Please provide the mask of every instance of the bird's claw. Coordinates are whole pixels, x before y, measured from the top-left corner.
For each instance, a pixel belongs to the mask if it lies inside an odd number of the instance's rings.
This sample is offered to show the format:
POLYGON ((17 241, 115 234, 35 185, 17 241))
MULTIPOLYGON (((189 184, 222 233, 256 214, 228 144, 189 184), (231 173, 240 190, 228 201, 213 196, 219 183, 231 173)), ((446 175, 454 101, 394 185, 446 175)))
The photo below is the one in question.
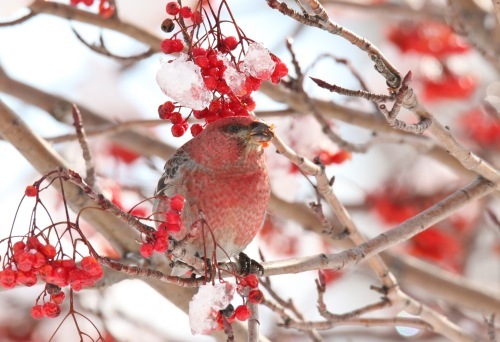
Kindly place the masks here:
POLYGON ((245 275, 252 274, 257 274, 261 276, 264 274, 264 269, 262 265, 256 261, 248 257, 245 253, 241 252, 240 252, 238 257, 238 261, 240 266, 241 274, 245 275))

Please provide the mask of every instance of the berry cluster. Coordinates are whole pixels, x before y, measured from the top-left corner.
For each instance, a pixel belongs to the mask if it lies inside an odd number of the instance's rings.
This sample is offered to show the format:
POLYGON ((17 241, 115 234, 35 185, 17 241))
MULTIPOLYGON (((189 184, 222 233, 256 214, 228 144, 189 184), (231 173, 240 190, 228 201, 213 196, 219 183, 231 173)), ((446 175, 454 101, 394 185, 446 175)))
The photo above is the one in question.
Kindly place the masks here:
POLYGON ((216 317, 219 331, 223 329, 223 322, 224 318, 230 325, 234 320, 245 321, 251 316, 251 311, 247 303, 260 304, 264 297, 262 292, 258 289, 259 281, 258 277, 254 274, 251 274, 239 279, 237 291, 242 297, 247 298, 247 302, 238 306, 234 309, 233 305, 230 304, 226 309, 219 311, 216 317))
POLYGON ((59 304, 61 304, 64 298, 64 293, 60 292, 61 288, 68 286, 73 290, 78 291, 85 287, 89 287, 102 277, 103 272, 101 266, 95 258, 90 256, 84 257, 81 261, 80 267, 78 267, 73 259, 57 259, 58 253, 55 247, 49 243, 42 243, 37 236, 28 236, 25 241, 21 240, 14 243, 9 249, 9 253, 4 261, 4 267, 0 274, 0 284, 5 288, 12 288, 17 285, 34 286, 39 280, 46 283, 46 291, 50 288, 50 301, 42 305, 36 305, 33 307, 32 314, 34 318, 40 318, 44 316, 51 317, 56 317, 60 312, 59 304))
MULTIPOLYGON (((457 213, 431 227, 415 236, 405 244, 407 253, 432 262, 447 269, 457 272, 462 272, 463 266, 460 259, 463 254, 464 247, 473 225, 476 214, 473 210, 465 213, 457 213)), ((446 192, 437 192, 433 194, 418 195, 408 189, 402 188, 393 184, 388 184, 381 190, 368 196, 368 203, 382 222, 390 226, 404 222, 445 197, 446 192)))
POLYGON ((460 124, 467 135, 482 147, 490 148, 500 150, 500 118, 493 113, 486 112, 479 108, 476 108, 465 113, 460 119, 460 124))
POLYGON ((397 46, 403 53, 412 52, 423 54, 432 55, 438 58, 445 57, 451 54, 459 54, 469 51, 469 47, 464 40, 453 32, 451 28, 447 25, 436 22, 426 22, 421 21, 417 22, 404 22, 390 28, 388 35, 389 40, 397 46))
POLYGON ((162 199, 169 202, 170 211, 165 212, 165 220, 159 225, 157 230, 153 237, 146 237, 146 241, 141 245, 140 252, 142 256, 147 258, 151 257, 154 251, 161 253, 166 252, 168 247, 168 240, 169 234, 180 232, 183 228, 181 217, 181 213, 185 204, 185 200, 183 196, 178 194, 170 198, 162 199))
MULTIPOLYGON (((195 10, 187 6, 181 8, 177 2, 173 1, 166 4, 166 11, 172 18, 167 19, 168 25, 164 23, 163 27, 168 27, 169 33, 177 25, 184 29, 175 32, 172 37, 165 39, 161 45, 161 49, 165 54, 178 53, 186 50, 185 63, 195 69, 195 73, 200 74, 200 84, 194 84, 191 88, 190 93, 203 91, 208 99, 201 108, 196 108, 178 97, 158 80, 161 89, 175 101, 168 101, 158 107, 159 118, 172 121, 172 134, 176 137, 182 136, 189 128, 188 119, 191 115, 207 124, 222 118, 232 116, 246 116, 255 109, 255 103, 250 94, 259 89, 263 81, 268 80, 274 83, 279 83, 281 79, 289 73, 285 64, 276 56, 270 53, 264 48, 245 36, 235 23, 228 19, 223 22, 233 24, 238 30, 238 36, 226 36, 221 31, 219 18, 215 17, 215 25, 209 20, 203 21, 205 17, 220 15, 220 10, 204 10, 199 3, 195 10), (184 41, 179 37, 189 31, 192 37, 198 37, 186 46, 184 41), (186 25, 184 19, 190 19, 191 25, 186 25), (183 108, 187 109, 185 117, 182 113, 183 108), (199 33, 201 29, 205 30, 204 34, 199 33)), ((190 131, 194 137, 203 131, 203 125, 198 123, 192 125, 190 131)), ((169 82, 171 78, 166 75, 162 77, 169 82)), ((224 1, 220 6, 227 5, 224 1)))
MULTIPOLYGON (((109 18, 113 16, 115 12, 115 7, 108 1, 110 0, 100 0, 99 3, 98 8, 98 12, 101 17, 105 18, 109 18)), ((70 0, 70 5, 75 7, 80 3, 84 5, 89 7, 93 5, 95 1, 93 0, 70 0)))
POLYGON ((422 79, 423 91, 423 97, 427 102, 445 99, 452 99, 456 100, 468 98, 473 93, 477 86, 476 78, 471 75, 458 75, 452 72, 447 66, 447 58, 451 55, 463 54, 471 50, 462 38, 453 32, 451 28, 447 25, 435 22, 420 22, 416 23, 408 22, 404 22, 397 25, 392 26, 388 33, 388 39, 397 46, 402 53, 414 53, 426 56, 430 56, 437 59, 441 65, 441 72, 437 75, 434 74, 426 76, 422 79))

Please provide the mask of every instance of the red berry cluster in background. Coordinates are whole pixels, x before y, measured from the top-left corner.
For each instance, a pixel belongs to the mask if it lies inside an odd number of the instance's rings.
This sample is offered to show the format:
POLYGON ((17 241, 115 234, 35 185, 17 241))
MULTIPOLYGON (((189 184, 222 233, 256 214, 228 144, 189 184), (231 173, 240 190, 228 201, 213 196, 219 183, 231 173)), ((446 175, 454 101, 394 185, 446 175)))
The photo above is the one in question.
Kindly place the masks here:
POLYGON ((459 54, 468 52, 470 48, 464 40, 452 31, 449 26, 441 23, 429 21, 420 21, 416 22, 403 22, 393 26, 389 29, 388 36, 389 41, 393 43, 404 53, 414 52, 415 53, 430 55, 440 58, 445 57, 451 54, 459 54))
MULTIPOLYGON (((336 152, 332 152, 326 149, 322 149, 315 153, 323 165, 341 164, 352 158, 352 154, 349 152, 344 150, 340 150, 336 152)), ((289 168, 290 173, 295 173, 299 172, 299 168, 294 164, 290 162, 290 170, 289 168)))
POLYGON ((420 21, 418 22, 403 22, 395 25, 390 28, 388 34, 388 39, 397 46, 402 53, 412 53, 429 56, 438 59, 442 66, 442 71, 438 77, 430 78, 425 76, 422 80, 423 90, 423 98, 428 102, 446 99, 456 100, 469 98, 473 93, 477 85, 477 79, 471 75, 455 75, 446 65, 446 58, 452 55, 463 54, 471 49, 462 38, 453 32, 449 26, 441 23, 429 21, 420 21))
POLYGON ((476 108, 466 113, 460 117, 460 124, 466 134, 482 147, 486 148, 490 148, 498 150, 500 149, 500 118, 495 114, 486 112, 479 108, 476 108))
MULTIPOLYGON (((187 47, 182 37, 183 30, 176 31, 172 37, 165 39, 161 45, 161 49, 165 54, 178 53, 184 51, 188 54, 188 61, 192 61, 200 68, 204 84, 208 90, 213 92, 213 99, 204 110, 192 110, 184 117, 181 112, 182 106, 170 101, 160 105, 158 110, 160 119, 172 121, 172 136, 177 137, 183 136, 189 127, 188 119, 191 115, 207 124, 222 118, 232 116, 246 116, 255 109, 255 103, 250 94, 259 89, 263 81, 269 80, 274 83, 279 83, 281 79, 288 74, 288 68, 277 56, 270 54, 275 66, 272 73, 261 78, 257 78, 247 74, 245 80, 243 88, 236 94, 228 85, 226 72, 228 60, 237 72, 243 75, 242 64, 247 48, 253 41, 245 36, 235 23, 230 20, 224 20, 225 24, 233 24, 238 30, 238 36, 226 36, 221 31, 220 22, 217 17, 214 24, 209 20, 203 21, 207 17, 219 15, 220 11, 212 8, 210 3, 206 4, 211 8, 204 10, 200 1, 194 9, 187 6, 181 7, 175 0, 166 4, 166 11, 172 18, 168 20, 180 27, 185 27, 185 32, 189 32, 195 39, 187 47), (190 20, 190 25, 186 24, 186 20, 190 20)), ((202 132, 204 125, 197 123, 190 126, 191 135, 196 136, 202 132)))
POLYGON ((85 287, 91 287, 103 274, 101 266, 94 257, 88 256, 83 258, 78 266, 73 259, 62 258, 62 251, 57 251, 56 247, 46 241, 42 241, 36 236, 29 236, 24 239, 16 242, 9 247, 6 255, 3 259, 3 269, 0 273, 0 284, 5 288, 12 288, 18 285, 33 286, 39 281, 47 283, 44 291, 50 295, 50 300, 41 305, 35 305, 32 310, 32 317, 37 318, 58 316, 60 312, 60 305, 64 299, 64 294, 60 289, 68 286, 73 290, 78 291, 85 287))
POLYGON ((471 75, 456 75, 448 70, 444 70, 443 72, 437 80, 427 79, 422 80, 423 88, 423 98, 428 101, 433 101, 443 99, 453 99, 457 100, 469 98, 474 92, 477 86, 477 79, 471 75))
POLYGON ((184 228, 182 222, 181 215, 185 202, 184 196, 177 194, 170 198, 165 198, 164 201, 169 203, 170 210, 164 213, 164 221, 159 226, 154 236, 145 238, 146 241, 141 245, 140 251, 141 255, 146 258, 151 257, 154 251, 161 253, 166 253, 168 246, 168 240, 169 234, 174 234, 179 232, 184 228))
MULTIPOLYGON (((108 18, 112 17, 115 13, 115 7, 108 1, 110 0, 100 0, 99 3, 98 8, 98 12, 100 16, 104 18, 108 18)), ((94 5, 95 0, 70 0, 70 5, 72 6, 76 6, 80 4, 82 4, 86 6, 90 6, 94 5)))
MULTIPOLYGON (((408 241, 405 247, 407 253, 414 256, 433 262, 452 271, 460 273, 463 269, 463 252, 475 219, 475 213, 470 213, 463 215, 457 213, 425 230, 408 241)), ((411 218, 434 204, 446 196, 445 193, 437 192, 433 194, 425 195, 418 195, 405 189, 388 186, 384 190, 368 195, 368 203, 383 223, 391 226, 399 224, 411 218)))

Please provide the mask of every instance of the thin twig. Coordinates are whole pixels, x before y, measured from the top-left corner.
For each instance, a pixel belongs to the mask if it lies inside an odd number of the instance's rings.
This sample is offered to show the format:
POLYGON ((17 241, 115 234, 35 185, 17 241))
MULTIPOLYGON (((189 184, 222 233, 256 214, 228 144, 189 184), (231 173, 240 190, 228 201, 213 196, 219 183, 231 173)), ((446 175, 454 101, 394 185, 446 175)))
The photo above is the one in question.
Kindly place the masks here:
POLYGON ((74 103, 72 113, 73 114, 74 126, 76 131, 76 135, 81 148, 86 167, 86 175, 85 182, 92 188, 95 184, 95 169, 92 160, 89 147, 87 142, 85 130, 83 126, 82 118, 79 109, 74 103))

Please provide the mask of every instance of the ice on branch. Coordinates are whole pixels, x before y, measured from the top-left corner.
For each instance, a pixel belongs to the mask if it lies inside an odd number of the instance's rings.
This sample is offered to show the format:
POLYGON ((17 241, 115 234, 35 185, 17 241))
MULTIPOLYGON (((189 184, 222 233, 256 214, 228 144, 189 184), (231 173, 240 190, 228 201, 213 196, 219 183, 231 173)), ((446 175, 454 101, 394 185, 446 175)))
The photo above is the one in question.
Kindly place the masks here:
POLYGON ((252 76, 258 79, 265 80, 269 79, 273 73, 276 65, 267 49, 261 45, 257 43, 251 43, 249 47, 243 63, 243 70, 247 72, 252 76))
POLYGON ((247 94, 247 90, 245 86, 246 76, 244 73, 238 71, 231 62, 226 61, 228 60, 223 59, 226 67, 223 76, 227 84, 232 91, 236 96, 243 96, 247 94))
POLYGON ((197 293, 193 297, 189 304, 189 318, 191 330, 193 334, 209 334, 218 328, 218 323, 217 318, 219 311, 225 309, 230 303, 233 298, 235 290, 235 285, 227 282, 213 284, 209 283, 200 287, 197 293))
POLYGON ((202 110, 208 106, 213 97, 212 92, 208 90, 203 81, 200 68, 192 61, 188 61, 188 55, 182 54, 178 59, 164 63, 158 72, 156 78, 158 84, 164 93, 180 105, 195 110, 202 110))

